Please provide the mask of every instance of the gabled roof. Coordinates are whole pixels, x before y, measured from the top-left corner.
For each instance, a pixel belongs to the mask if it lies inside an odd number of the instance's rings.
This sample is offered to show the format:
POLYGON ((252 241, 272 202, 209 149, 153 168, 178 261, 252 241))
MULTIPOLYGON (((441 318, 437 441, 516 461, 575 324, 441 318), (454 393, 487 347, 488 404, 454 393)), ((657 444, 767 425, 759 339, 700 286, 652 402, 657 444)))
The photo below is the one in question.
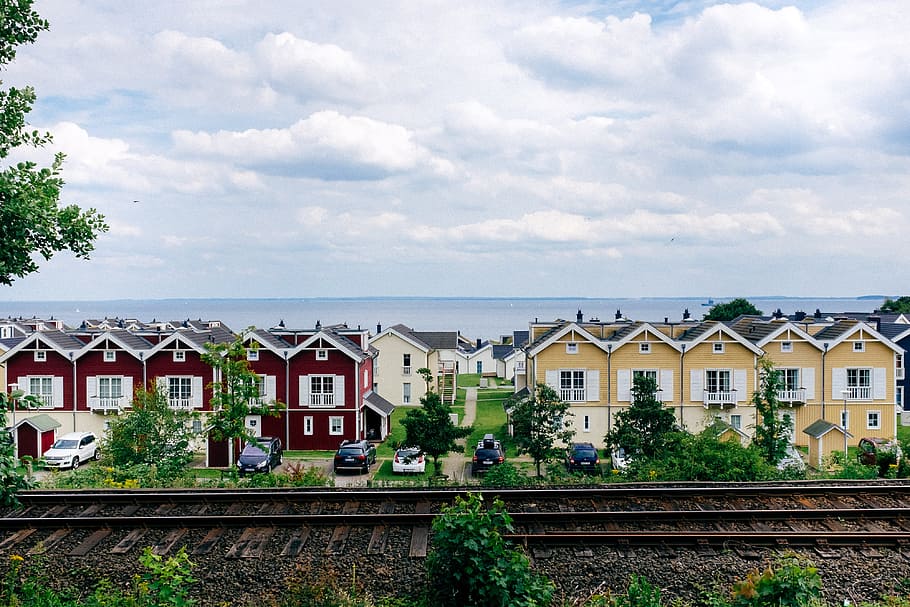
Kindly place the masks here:
POLYGON ((41 342, 50 349, 56 352, 65 358, 69 358, 71 353, 75 356, 75 353, 82 349, 85 344, 74 337, 58 330, 33 332, 13 346, 4 354, 0 358, 0 362, 7 360, 23 349, 34 343, 41 342))
POLYGON ((456 350, 458 345, 458 332, 419 332, 415 331, 403 324, 397 324, 386 329, 369 340, 373 342, 387 335, 394 335, 408 342, 417 348, 425 352, 443 349, 452 350, 456 350))
POLYGON ((723 334, 729 337, 757 355, 761 355, 764 352, 756 345, 744 338, 725 324, 718 321, 704 321, 698 326, 688 330, 681 335, 678 341, 687 343, 693 346, 697 345, 707 340, 714 335, 723 334))
POLYGON ((178 342, 201 354, 206 352, 205 343, 231 343, 234 339, 233 334, 223 329, 217 330, 207 331, 200 333, 193 331, 176 331, 151 348, 149 352, 151 356, 167 348, 173 344, 178 342))
POLYGON ((868 325, 863 322, 851 320, 837 322, 816 335, 815 339, 821 343, 826 342, 829 350, 843 342, 856 333, 862 331, 867 333, 897 353, 903 353, 904 349, 896 345, 889 339, 868 325))
POLYGON ((282 357, 284 351, 293 349, 292 345, 280 337, 269 331, 262 329, 256 329, 252 331, 245 331, 243 334, 244 341, 251 340, 256 342, 262 347, 282 357))
POLYGON ((394 411, 395 407, 392 403, 388 401, 375 392, 371 391, 364 398, 366 406, 383 416, 388 417, 394 411))
POLYGON ((527 353, 533 356, 545 349, 570 332, 575 332, 587 341, 593 344, 606 352, 607 350, 605 343, 574 322, 570 322, 548 331, 527 348, 527 353))
MULTIPOLYGON (((819 419, 808 426, 802 432, 814 438, 818 439, 833 430, 836 430, 843 433, 844 429, 840 426, 824 420, 819 419)), ((847 438, 852 438, 852 433, 846 432, 847 438)))
POLYGON ((114 342, 124 351, 138 359, 141 359, 140 352, 146 352, 152 349, 152 345, 149 341, 126 330, 122 329, 113 329, 99 334, 87 344, 83 347, 78 356, 80 357, 90 351, 94 350, 98 345, 107 340, 114 342))
POLYGON ((40 432, 44 432, 49 431, 61 426, 62 424, 47 414, 43 413, 28 417, 16 423, 16 428, 25 424, 30 425, 40 432))
POLYGON ((316 342, 320 340, 325 340, 338 350, 344 353, 354 360, 358 362, 370 357, 369 353, 360 348, 361 347, 348 338, 330 329, 326 330, 320 330, 305 340, 292 350, 291 356, 311 347, 316 342))
POLYGON ((620 330, 614 333, 610 338, 615 350, 627 344, 640 335, 646 332, 657 338, 657 340, 670 346, 679 352, 682 348, 677 342, 669 338, 666 334, 659 330, 649 323, 645 322, 637 322, 628 327, 624 327, 620 330))
POLYGON ((879 330, 881 334, 889 339, 893 342, 897 342, 906 339, 910 334, 910 325, 902 323, 882 323, 879 330))
POLYGON ((771 322, 753 316, 737 319, 731 327, 737 333, 762 348, 788 330, 794 333, 801 339, 822 351, 822 347, 816 339, 795 323, 788 321, 775 321, 771 322))

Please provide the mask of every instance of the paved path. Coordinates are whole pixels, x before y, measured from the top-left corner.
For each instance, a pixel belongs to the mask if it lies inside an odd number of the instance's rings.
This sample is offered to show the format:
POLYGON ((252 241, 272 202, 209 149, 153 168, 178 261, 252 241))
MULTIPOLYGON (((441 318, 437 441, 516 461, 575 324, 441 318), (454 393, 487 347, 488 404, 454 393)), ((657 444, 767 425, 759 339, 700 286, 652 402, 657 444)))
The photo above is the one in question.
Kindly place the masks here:
MULTIPOLYGON (((457 442, 465 447, 465 453, 453 452, 444 458, 442 462, 442 471, 451 480, 459 482, 463 482, 470 473, 466 471, 467 467, 466 460, 466 456, 470 457, 472 453, 473 449, 466 445, 466 439, 461 439, 457 442)), ((477 387, 466 388, 465 405, 465 410, 460 425, 465 426, 473 425, 476 415, 477 393, 477 387)))

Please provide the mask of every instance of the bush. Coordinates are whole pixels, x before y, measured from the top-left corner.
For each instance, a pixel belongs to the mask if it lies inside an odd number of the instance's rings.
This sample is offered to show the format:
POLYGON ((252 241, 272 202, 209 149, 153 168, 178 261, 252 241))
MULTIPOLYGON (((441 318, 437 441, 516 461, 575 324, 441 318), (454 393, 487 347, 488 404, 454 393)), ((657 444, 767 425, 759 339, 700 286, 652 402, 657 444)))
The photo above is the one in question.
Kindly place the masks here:
POLYGON ((519 487, 531 485, 534 482, 529 477, 515 466, 507 461, 503 463, 492 467, 483 475, 482 485, 486 487, 519 487))
POLYGON ((819 601, 821 596, 822 582, 818 571, 812 564, 796 555, 784 555, 776 561, 774 569, 770 564, 762 573, 755 569, 747 575, 746 579, 735 583, 731 603, 732 607, 807 607, 819 601))

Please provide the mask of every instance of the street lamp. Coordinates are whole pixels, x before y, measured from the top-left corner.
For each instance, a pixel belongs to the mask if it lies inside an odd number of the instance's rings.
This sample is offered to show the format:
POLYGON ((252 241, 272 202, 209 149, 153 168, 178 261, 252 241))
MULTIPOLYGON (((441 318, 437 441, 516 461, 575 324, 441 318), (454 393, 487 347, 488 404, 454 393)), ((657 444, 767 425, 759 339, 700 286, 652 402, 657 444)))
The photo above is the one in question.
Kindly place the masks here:
POLYGON ((848 444, 847 431, 848 418, 847 415, 847 399, 850 391, 845 389, 841 391, 843 398, 842 424, 844 441, 844 464, 846 467, 847 461, 848 444))

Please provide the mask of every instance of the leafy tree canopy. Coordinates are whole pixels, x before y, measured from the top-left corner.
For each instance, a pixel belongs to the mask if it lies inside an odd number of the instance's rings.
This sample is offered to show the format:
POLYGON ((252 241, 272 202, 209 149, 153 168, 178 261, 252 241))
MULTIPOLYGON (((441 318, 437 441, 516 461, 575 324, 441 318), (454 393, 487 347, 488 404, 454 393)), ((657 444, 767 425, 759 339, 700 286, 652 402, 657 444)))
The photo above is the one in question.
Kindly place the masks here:
POLYGON ((541 477, 541 463, 555 458, 562 447, 571 440, 575 433, 571 428, 569 404, 561 400, 555 389, 541 382, 536 387, 534 395, 512 396, 505 405, 510 414, 513 430, 513 438, 519 452, 531 455, 534 460, 538 477, 541 477))
POLYGON ((622 447, 632 454, 649 458, 664 452, 677 432, 674 413, 656 398, 657 384, 654 378, 643 375, 636 375, 633 380, 632 393, 632 405, 616 414, 616 422, 612 429, 605 437, 605 441, 611 450, 622 447))
POLYGON ((453 423, 451 416, 452 412, 451 407, 445 403, 437 392, 430 390, 421 400, 422 408, 409 410, 402 421, 406 434, 406 444, 414 446, 418 446, 422 451, 433 459, 434 473, 439 475, 440 471, 439 458, 452 451, 462 452, 464 447, 455 442, 459 439, 465 438, 472 433, 473 428, 469 426, 465 427, 457 426, 453 423))
POLYGON ((741 315, 761 315, 763 312, 755 307, 751 302, 743 298, 737 298, 725 303, 719 303, 710 308, 709 312, 704 316, 704 320, 729 321, 741 315))
POLYGON ((786 455, 786 451, 790 441, 790 437, 793 424, 792 416, 788 414, 781 415, 778 393, 783 387, 783 380, 781 371, 777 370, 769 359, 762 356, 759 360, 760 385, 758 390, 753 393, 752 403, 756 409, 756 424, 753 442, 768 463, 775 465, 786 455))
MULTIPOLYGON (((57 153, 51 167, 39 168, 35 162, 20 162, 0 169, 0 284, 11 285, 14 281, 38 270, 37 255, 48 261, 57 252, 69 250, 78 258, 88 258, 97 236, 108 229, 103 217, 93 209, 82 211, 77 205, 59 206, 59 198, 63 183, 60 174, 64 156, 57 153)), ((26 118, 36 98, 33 87, 12 88, 0 90, 0 161, 5 160, 16 147, 41 147, 51 142, 51 134, 30 130, 26 118)), ((0 69, 15 58, 17 46, 34 42, 40 32, 48 29, 49 24, 31 8, 32 0, 0 1, 0 69)))
POLYGON ((910 296, 902 296, 894 300, 887 298, 880 309, 881 312, 894 313, 910 313, 910 296))

